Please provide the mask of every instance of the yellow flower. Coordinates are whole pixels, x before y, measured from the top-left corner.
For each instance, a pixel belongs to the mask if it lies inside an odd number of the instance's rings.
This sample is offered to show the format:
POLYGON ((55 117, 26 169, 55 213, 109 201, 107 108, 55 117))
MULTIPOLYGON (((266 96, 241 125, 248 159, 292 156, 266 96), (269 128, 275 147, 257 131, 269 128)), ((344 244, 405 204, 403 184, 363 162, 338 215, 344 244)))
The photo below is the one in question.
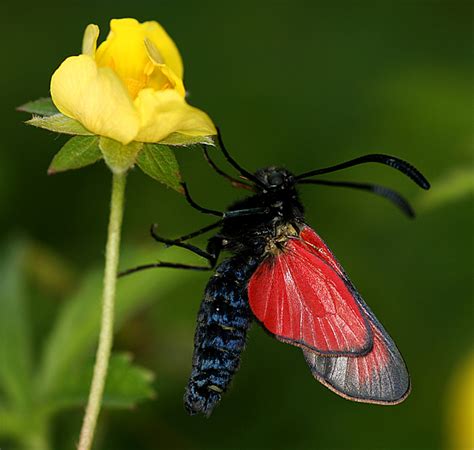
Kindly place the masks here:
POLYGON ((61 113, 80 122, 90 132, 116 140, 125 145, 133 141, 144 142, 160 142, 173 133, 194 137, 215 135, 216 131, 211 119, 202 111, 187 104, 183 82, 183 66, 180 54, 173 41, 162 27, 155 21, 140 23, 134 19, 112 19, 110 25, 111 30, 106 40, 96 49, 99 32, 97 25, 89 25, 84 32, 82 55, 67 58, 51 77, 51 95, 54 103, 61 113))
POLYGON ((447 411, 448 423, 448 444, 447 448, 454 450, 474 449, 474 354, 472 351, 462 358, 464 359, 458 365, 451 379, 448 390, 448 406, 447 411))

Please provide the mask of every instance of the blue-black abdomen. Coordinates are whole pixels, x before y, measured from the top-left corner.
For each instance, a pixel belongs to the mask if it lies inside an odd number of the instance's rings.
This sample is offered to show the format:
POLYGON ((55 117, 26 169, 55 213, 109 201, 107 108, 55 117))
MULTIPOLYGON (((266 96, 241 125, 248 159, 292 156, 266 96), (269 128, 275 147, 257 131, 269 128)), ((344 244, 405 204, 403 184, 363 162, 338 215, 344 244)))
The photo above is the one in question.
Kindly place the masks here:
POLYGON ((259 262, 253 257, 235 256, 222 262, 206 286, 204 298, 199 311, 195 339, 192 370, 184 398, 185 409, 191 414, 201 413, 209 415, 220 400, 222 393, 226 391, 234 374, 239 367, 241 354, 245 346, 246 336, 251 318, 247 295, 247 282, 259 262))

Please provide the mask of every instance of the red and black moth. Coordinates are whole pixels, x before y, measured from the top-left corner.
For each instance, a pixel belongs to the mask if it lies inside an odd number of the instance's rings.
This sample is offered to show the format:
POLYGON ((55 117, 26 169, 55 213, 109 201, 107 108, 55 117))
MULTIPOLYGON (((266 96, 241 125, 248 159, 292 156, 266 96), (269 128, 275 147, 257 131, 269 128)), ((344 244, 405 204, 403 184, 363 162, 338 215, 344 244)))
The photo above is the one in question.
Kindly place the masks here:
POLYGON ((219 216, 219 221, 175 240, 159 237, 152 226, 152 235, 157 241, 187 249, 208 260, 208 267, 162 262, 143 265, 124 271, 122 275, 153 267, 164 267, 197 270, 216 270, 207 285, 198 316, 191 376, 185 394, 185 407, 190 414, 202 413, 209 415, 220 400, 239 366, 248 328, 253 319, 278 340, 301 348, 308 366, 316 379, 341 396, 354 401, 387 405, 401 403, 410 393, 410 378, 404 361, 394 342, 361 297, 343 269, 325 243, 305 221, 303 206, 298 198, 297 185, 308 184, 347 187, 368 191, 388 199, 410 217, 414 216, 412 208, 402 196, 388 188, 373 184, 324 180, 315 177, 365 163, 380 163, 396 169, 425 189, 430 188, 427 179, 410 164, 393 156, 370 154, 327 168, 315 170, 296 176, 285 169, 270 167, 251 173, 242 168, 228 153, 219 134, 219 145, 228 162, 239 171, 241 177, 237 179, 226 174, 210 159, 208 151, 204 149, 205 156, 212 167, 235 186, 252 191, 252 195, 231 205, 225 213, 201 207, 190 197, 187 187, 183 185, 188 203, 202 213, 219 216), (209 239, 206 250, 184 242, 216 228, 221 229, 209 239), (221 251, 229 252, 233 255, 216 265, 221 251))

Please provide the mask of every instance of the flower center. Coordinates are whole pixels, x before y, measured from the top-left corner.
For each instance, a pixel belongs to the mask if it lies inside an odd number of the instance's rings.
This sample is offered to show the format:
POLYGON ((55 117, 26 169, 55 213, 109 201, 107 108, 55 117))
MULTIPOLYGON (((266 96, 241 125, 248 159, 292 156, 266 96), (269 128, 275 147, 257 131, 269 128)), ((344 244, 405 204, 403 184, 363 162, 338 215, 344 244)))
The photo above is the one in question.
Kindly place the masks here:
POLYGON ((140 64, 132 66, 128 65, 121 59, 118 62, 115 58, 111 58, 108 60, 97 61, 99 66, 111 68, 119 77, 125 85, 132 99, 135 99, 140 91, 146 88, 151 88, 155 90, 161 90, 174 88, 168 77, 163 73, 161 69, 148 59, 140 64))

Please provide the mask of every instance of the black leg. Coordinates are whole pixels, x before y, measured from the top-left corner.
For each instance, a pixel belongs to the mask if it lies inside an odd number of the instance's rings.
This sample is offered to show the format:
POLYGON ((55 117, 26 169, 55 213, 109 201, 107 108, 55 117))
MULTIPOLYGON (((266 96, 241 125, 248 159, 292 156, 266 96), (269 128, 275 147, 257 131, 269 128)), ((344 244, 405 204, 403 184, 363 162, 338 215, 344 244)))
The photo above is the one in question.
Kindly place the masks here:
POLYGON ((175 246, 183 248, 188 250, 208 260, 211 264, 215 264, 216 256, 209 253, 193 245, 180 242, 180 240, 174 240, 161 237, 156 234, 155 230, 156 226, 152 225, 150 232, 152 237, 158 242, 166 244, 168 246, 175 246))
POLYGON ((205 208, 198 205, 191 197, 189 193, 189 191, 186 184, 185 183, 181 183, 182 186, 184 190, 185 196, 186 199, 191 206, 195 209, 203 213, 213 215, 220 217, 223 217, 224 213, 218 211, 205 208))
MULTIPOLYGON (((173 240, 173 242, 183 242, 198 236, 216 228, 222 224, 222 220, 220 220, 216 222, 200 229, 194 232, 182 236, 178 238, 173 240)), ((152 225, 156 231, 156 224, 152 225)))
POLYGON ((226 219, 238 217, 255 215, 268 214, 271 210, 270 208, 266 207, 255 207, 257 208, 252 208, 228 211, 224 213, 224 219, 226 219))
POLYGON ((228 218, 248 215, 259 214, 266 214, 270 212, 270 209, 261 207, 245 209, 232 211, 222 212, 217 211, 204 208, 195 203, 191 197, 185 183, 182 183, 186 198, 189 204, 195 209, 203 213, 218 216, 224 219, 228 218))
POLYGON ((158 262, 154 263, 137 266, 133 268, 122 271, 118 274, 119 278, 136 272, 148 269, 155 268, 172 268, 189 270, 202 271, 209 271, 213 269, 213 266, 201 266, 184 264, 167 262, 158 262))
POLYGON ((217 136, 219 145, 224 155, 227 160, 234 168, 238 170, 240 174, 249 180, 262 187, 265 187, 261 181, 254 176, 254 175, 243 168, 232 158, 225 146, 219 128, 217 131, 217 136))

